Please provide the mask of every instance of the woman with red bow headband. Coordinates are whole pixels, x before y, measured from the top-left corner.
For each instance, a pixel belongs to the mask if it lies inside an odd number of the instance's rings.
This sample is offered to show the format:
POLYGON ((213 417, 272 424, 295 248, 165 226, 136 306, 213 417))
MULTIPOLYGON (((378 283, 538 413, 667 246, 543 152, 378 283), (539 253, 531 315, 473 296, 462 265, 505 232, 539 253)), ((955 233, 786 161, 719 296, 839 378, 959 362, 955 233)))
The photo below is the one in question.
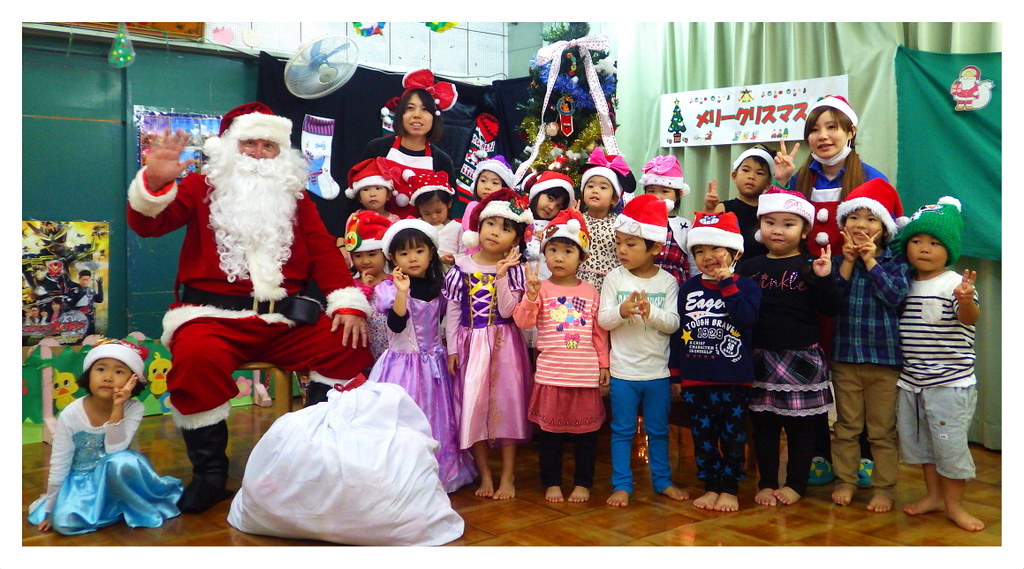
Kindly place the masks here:
POLYGON ((443 120, 440 113, 451 109, 459 96, 453 83, 441 81, 436 82, 433 73, 425 68, 406 74, 403 78, 404 92, 397 105, 394 125, 395 135, 377 138, 367 143, 361 159, 380 157, 386 158, 391 164, 388 174, 394 183, 397 194, 395 202, 389 205, 390 209, 400 217, 416 217, 417 211, 408 200, 413 190, 407 181, 414 175, 438 171, 448 174, 450 186, 454 188, 456 179, 452 158, 434 144, 442 138, 443 120))

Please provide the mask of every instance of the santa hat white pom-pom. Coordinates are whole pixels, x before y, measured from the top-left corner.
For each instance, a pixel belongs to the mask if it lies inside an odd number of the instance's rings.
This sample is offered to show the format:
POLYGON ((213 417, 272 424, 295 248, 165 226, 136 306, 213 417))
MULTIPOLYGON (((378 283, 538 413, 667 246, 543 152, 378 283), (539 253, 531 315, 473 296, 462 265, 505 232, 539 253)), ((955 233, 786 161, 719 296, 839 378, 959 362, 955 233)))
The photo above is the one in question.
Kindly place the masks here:
POLYGON ((411 169, 405 169, 402 173, 402 177, 404 181, 409 181, 411 177, 415 175, 415 172, 411 169))
POLYGON ((960 201, 956 198, 951 196, 944 196, 938 200, 938 204, 949 204, 955 206, 958 210, 962 210, 962 205, 960 201))
POLYGON ((468 249, 476 248, 479 244, 479 236, 478 232, 472 231, 464 231, 461 238, 463 245, 468 249))
POLYGON ((823 247, 829 243, 829 235, 825 232, 820 232, 816 234, 815 240, 818 245, 823 247))
POLYGON ((382 107, 380 113, 382 117, 385 117, 390 115, 391 113, 389 109, 385 106, 386 107, 382 107))
POLYGON ((566 228, 573 232, 579 232, 581 228, 579 221, 575 219, 570 219, 565 224, 566 228))
POLYGON ((828 221, 829 214, 828 210, 824 208, 819 208, 816 214, 816 220, 822 223, 828 221))
POLYGON ((760 229, 756 230, 753 237, 758 243, 763 243, 762 237, 762 233, 760 229))
POLYGON ((684 183, 682 183, 680 188, 681 196, 685 196, 689 194, 690 192, 690 188, 688 184, 684 183))
POLYGON ((395 196, 395 201, 398 206, 403 207, 407 206, 409 203, 409 196, 404 194, 400 193, 395 196))
POLYGON ((899 230, 906 226, 910 222, 910 218, 906 216, 900 216, 894 220, 897 230, 899 230))
POLYGON ((357 193, 357 191, 353 188, 346 188, 344 192, 346 197, 350 199, 354 199, 357 193))
POLYGON ((486 159, 488 156, 488 152, 482 149, 479 149, 474 152, 476 158, 483 160, 481 159, 486 159))

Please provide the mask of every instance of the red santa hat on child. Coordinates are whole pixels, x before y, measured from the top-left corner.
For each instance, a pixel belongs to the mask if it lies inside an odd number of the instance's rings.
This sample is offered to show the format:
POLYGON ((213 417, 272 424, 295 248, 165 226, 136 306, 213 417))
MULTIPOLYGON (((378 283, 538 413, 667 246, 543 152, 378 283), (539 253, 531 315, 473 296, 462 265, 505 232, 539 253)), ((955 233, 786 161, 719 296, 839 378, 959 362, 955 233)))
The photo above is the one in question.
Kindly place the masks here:
POLYGON ((392 241, 399 232, 408 229, 414 229, 423 233, 433 244, 436 251, 439 247, 439 236, 437 230, 434 226, 423 220, 418 218, 406 218, 393 223, 388 228, 383 235, 381 243, 381 248, 385 256, 390 260, 391 256, 389 252, 390 246, 392 241))
POLYGON ((687 233, 687 246, 691 251, 696 245, 719 246, 743 252, 743 237, 740 231, 738 219, 734 213, 730 212, 713 213, 695 212, 694 224, 687 233))
POLYGON ((282 149, 291 147, 292 120, 278 116, 265 104, 258 102, 252 102, 235 107, 222 116, 218 137, 209 137, 202 147, 207 154, 225 147, 226 140, 239 141, 256 139, 267 140, 277 143, 282 149))
POLYGON ((567 207, 572 208, 576 202, 573 181, 569 176, 558 172, 547 170, 532 180, 532 184, 528 186, 529 198, 531 204, 536 196, 547 190, 556 189, 562 189, 568 194, 568 202, 567 207))
POLYGON ((382 239, 385 232, 392 224, 390 220, 376 212, 368 210, 364 210, 352 215, 345 229, 344 248, 351 253, 369 251, 382 249, 383 244, 382 239))
POLYGON ((110 358, 115 359, 123 363, 137 376, 139 381, 146 382, 147 378, 144 362, 148 355, 148 350, 144 347, 122 340, 110 339, 104 339, 93 346, 86 354, 83 364, 83 372, 87 372, 95 362, 102 358, 110 358))
POLYGON ((389 196, 394 193, 394 183, 389 177, 384 163, 385 159, 380 157, 366 159, 354 165, 348 172, 348 187, 344 192, 347 198, 355 199, 359 191, 363 188, 371 186, 382 186, 390 189, 389 196))
POLYGON ((479 246, 479 233, 480 221, 492 217, 502 217, 517 223, 529 224, 534 221, 527 197, 520 193, 507 188, 503 188, 486 196, 472 212, 470 216, 469 230, 462 233, 462 243, 469 249, 479 246))
MULTIPOLYGON (((759 196, 758 201, 757 217, 772 213, 790 213, 798 216, 806 220, 808 229, 814 222, 814 207, 802 194, 775 186, 770 186, 759 196)), ((755 241, 762 242, 760 228, 754 234, 755 241)))
POLYGON ((408 197, 400 193, 395 198, 396 204, 403 207, 409 204, 414 204, 419 197, 430 192, 437 191, 442 191, 454 195, 454 191, 449 184, 449 178, 447 174, 443 172, 424 172, 426 173, 414 174, 407 179, 408 184, 412 191, 408 197))
POLYGON ((505 188, 513 188, 515 181, 515 175, 507 161, 502 155, 496 155, 488 159, 482 160, 478 162, 474 171, 471 186, 474 195, 476 195, 476 186, 479 178, 482 172, 487 171, 495 173, 502 181, 505 188))
POLYGON ((657 156, 646 163, 643 168, 643 173, 638 183, 643 187, 651 185, 660 185, 680 191, 680 197, 688 195, 690 188, 684 181, 682 169, 677 158, 673 155, 657 156))
POLYGON ((886 230, 886 243, 890 242, 896 235, 899 229, 908 223, 908 218, 904 215, 901 201, 895 188, 882 178, 875 178, 864 183, 851 191, 846 198, 837 206, 837 221, 840 228, 844 226, 846 217, 855 210, 862 208, 866 208, 879 218, 886 230))
MULTIPOLYGON (((845 114, 850 120, 853 126, 857 126, 858 121, 858 117, 851 105, 845 97, 838 95, 827 95, 816 102, 807 110, 808 115, 813 111, 821 107, 831 107, 845 114)), ((769 163, 773 163, 770 159, 769 163)))
POLYGON ((667 239, 668 223, 668 207, 665 201, 652 194, 643 194, 635 197, 626 204, 621 213, 614 219, 612 227, 614 231, 660 243, 664 243, 667 239))
POLYGON ((542 249, 553 238, 565 238, 579 245, 584 253, 589 253, 590 235, 583 216, 578 210, 570 209, 560 211, 549 223, 545 229, 541 245, 542 249))
POLYGON ((590 154, 587 164, 582 167, 581 188, 586 185, 590 178, 596 175, 601 176, 609 180, 615 190, 617 199, 621 199, 624 191, 632 193, 636 187, 636 180, 624 158, 619 155, 606 155, 599 146, 590 154))

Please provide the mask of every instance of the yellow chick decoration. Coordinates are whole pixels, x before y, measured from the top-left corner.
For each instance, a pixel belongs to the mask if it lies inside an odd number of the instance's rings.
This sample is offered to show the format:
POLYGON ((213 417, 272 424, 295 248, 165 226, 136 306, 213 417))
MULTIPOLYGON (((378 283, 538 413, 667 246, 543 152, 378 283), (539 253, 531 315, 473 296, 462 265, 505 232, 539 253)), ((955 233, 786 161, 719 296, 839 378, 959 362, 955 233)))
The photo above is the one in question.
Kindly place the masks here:
POLYGON ((160 352, 154 352, 154 358, 150 363, 147 370, 150 392, 159 402, 161 406, 161 411, 166 413, 170 411, 166 401, 169 395, 167 392, 167 381, 168 373, 172 366, 171 360, 164 358, 160 352))
POLYGON ((58 411, 62 410, 75 400, 75 394, 80 388, 73 373, 60 371, 55 374, 53 387, 54 389, 54 401, 58 411))

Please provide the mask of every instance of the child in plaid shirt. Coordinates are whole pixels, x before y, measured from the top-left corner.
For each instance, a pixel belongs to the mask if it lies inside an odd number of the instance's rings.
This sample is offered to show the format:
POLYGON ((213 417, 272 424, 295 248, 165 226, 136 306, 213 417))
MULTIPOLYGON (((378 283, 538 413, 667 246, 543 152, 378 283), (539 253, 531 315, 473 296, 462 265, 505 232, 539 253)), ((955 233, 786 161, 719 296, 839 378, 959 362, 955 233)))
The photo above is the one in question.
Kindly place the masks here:
POLYGON ((839 505, 849 505, 856 491, 860 458, 858 437, 865 428, 875 464, 871 485, 874 492, 866 508, 873 512, 889 512, 893 506, 898 464, 896 425, 897 386, 902 360, 899 344, 899 306, 908 295, 910 267, 905 256, 888 251, 885 246, 895 237, 897 227, 894 216, 902 216, 902 206, 896 190, 884 179, 875 178, 854 189, 836 210, 844 241, 842 254, 833 258, 834 270, 843 298, 842 306, 836 318, 833 342, 832 369, 837 411, 832 448, 834 470, 837 477, 831 500, 839 505))

